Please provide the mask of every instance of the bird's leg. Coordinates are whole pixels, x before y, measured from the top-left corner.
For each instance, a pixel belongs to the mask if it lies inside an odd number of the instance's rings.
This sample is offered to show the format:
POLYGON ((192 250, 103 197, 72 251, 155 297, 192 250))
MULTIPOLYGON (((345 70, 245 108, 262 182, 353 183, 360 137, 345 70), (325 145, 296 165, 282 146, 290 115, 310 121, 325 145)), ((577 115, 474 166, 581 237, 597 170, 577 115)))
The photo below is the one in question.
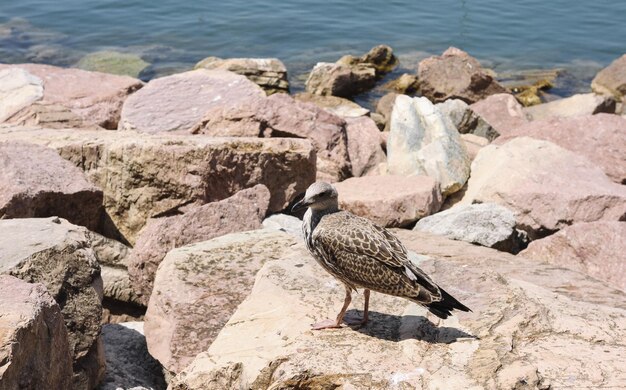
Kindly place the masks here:
POLYGON ((369 300, 370 294, 370 290, 368 289, 364 289, 364 306, 363 317, 361 318, 354 318, 346 319, 346 323, 349 325, 364 325, 368 322, 369 300))
POLYGON ((351 291, 349 287, 345 286, 346 295, 344 300, 344 304, 340 312, 335 320, 328 319, 311 325, 313 330, 318 330, 330 328, 340 328, 346 311, 351 301, 351 291))

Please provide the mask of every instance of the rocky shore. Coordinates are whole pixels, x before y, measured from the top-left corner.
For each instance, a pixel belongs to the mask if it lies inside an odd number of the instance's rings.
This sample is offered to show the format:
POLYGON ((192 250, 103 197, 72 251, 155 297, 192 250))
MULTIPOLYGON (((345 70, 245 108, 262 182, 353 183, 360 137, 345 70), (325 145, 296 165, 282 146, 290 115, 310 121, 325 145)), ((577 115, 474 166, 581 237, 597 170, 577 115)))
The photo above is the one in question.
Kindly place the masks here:
POLYGON ((511 389, 626 388, 626 88, 626 53, 596 75, 587 93, 557 99, 549 92, 559 71, 530 73, 514 82, 484 67, 468 53, 454 47, 420 62, 414 70, 388 80, 399 61, 391 48, 382 44, 363 54, 316 65, 306 79, 305 92, 291 94, 286 67, 277 59, 207 57, 190 70, 144 82, 103 65, 98 56, 81 61, 81 69, 35 64, 0 64, 0 389, 511 389), (313 332, 309 325, 336 312, 342 289, 306 252, 300 233, 300 217, 289 212, 306 188, 317 179, 334 182, 341 207, 393 230, 411 252, 412 260, 474 311, 436 322, 423 308, 402 299, 373 294, 370 321, 365 327, 313 332), (374 88, 383 96, 371 107, 362 107, 354 101, 374 88))

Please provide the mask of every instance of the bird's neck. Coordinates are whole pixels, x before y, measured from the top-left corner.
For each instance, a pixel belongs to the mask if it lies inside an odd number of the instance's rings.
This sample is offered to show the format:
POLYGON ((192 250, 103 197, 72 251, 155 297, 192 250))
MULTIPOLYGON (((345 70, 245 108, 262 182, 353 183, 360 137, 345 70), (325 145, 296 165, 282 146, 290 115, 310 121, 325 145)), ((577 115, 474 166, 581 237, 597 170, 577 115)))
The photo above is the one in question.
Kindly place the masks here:
POLYGON ((327 215, 335 213, 339 211, 338 204, 334 204, 329 207, 322 209, 317 209, 309 208, 305 214, 304 219, 305 223, 308 225, 308 229, 311 235, 315 228, 323 217, 327 215))

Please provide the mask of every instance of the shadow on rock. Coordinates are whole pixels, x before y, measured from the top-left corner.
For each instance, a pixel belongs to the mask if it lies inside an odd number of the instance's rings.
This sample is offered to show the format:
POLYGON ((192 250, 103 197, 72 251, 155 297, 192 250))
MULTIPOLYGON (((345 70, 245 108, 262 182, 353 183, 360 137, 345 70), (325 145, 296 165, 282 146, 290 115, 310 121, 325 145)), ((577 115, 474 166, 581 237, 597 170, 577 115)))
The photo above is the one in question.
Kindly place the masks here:
MULTIPOLYGON (((401 341, 409 339, 414 339, 436 344, 448 344, 466 339, 478 339, 478 337, 467 333, 459 329, 452 327, 438 326, 425 317, 410 315, 401 316, 382 313, 370 310, 368 324, 359 328, 354 328, 356 331, 369 336, 389 341, 401 341)), ((356 310, 349 310, 346 315, 353 316, 361 316, 363 312, 356 310)))

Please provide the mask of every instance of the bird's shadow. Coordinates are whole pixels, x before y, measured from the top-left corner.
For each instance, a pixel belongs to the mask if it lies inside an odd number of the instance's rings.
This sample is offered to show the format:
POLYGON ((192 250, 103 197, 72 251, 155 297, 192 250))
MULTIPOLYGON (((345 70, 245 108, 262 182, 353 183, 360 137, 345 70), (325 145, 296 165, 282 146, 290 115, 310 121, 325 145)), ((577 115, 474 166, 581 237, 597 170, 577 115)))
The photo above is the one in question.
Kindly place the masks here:
MULTIPOLYGON (((370 310, 368 323, 366 325, 351 327, 355 330, 363 334, 385 340, 398 342, 409 339, 421 340, 430 343, 450 344, 465 339, 479 339, 478 337, 467 333, 459 329, 452 327, 438 326, 425 317, 410 315, 401 316, 382 313, 370 310)), ((349 310, 346 316, 356 317, 361 316, 362 312, 358 310, 349 310)))

